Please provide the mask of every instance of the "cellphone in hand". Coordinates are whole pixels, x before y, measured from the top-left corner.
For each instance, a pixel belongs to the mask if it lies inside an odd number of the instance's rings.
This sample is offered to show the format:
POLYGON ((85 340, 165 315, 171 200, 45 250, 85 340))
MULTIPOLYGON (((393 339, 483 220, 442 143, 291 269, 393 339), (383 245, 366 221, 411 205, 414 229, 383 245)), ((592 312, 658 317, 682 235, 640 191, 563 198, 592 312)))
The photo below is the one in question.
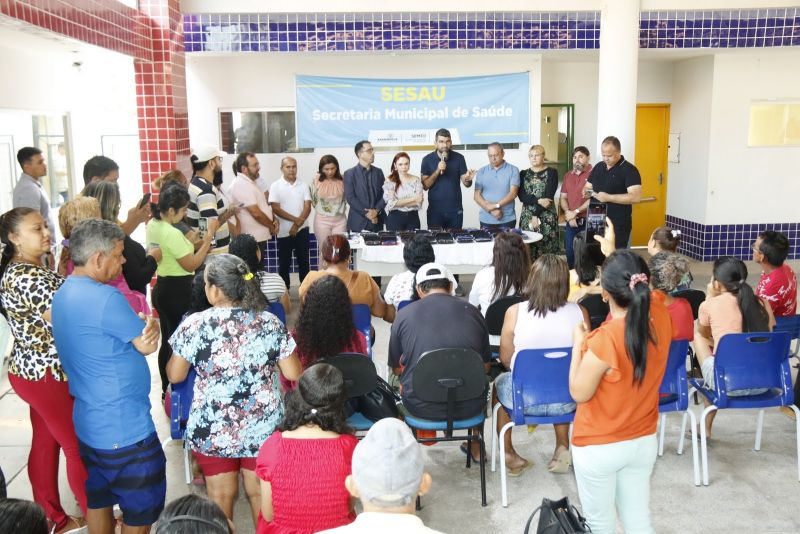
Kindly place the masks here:
POLYGON ((598 235, 602 236, 605 234, 607 211, 607 207, 605 203, 590 203, 587 214, 586 221, 586 243, 589 244, 596 243, 593 235, 598 235))
POLYGON ((200 217, 198 220, 198 233, 200 238, 202 239, 205 235, 208 229, 208 219, 205 217, 200 217))
POLYGON ((149 192, 144 194, 138 205, 139 210, 140 209, 147 205, 151 197, 151 193, 149 192))

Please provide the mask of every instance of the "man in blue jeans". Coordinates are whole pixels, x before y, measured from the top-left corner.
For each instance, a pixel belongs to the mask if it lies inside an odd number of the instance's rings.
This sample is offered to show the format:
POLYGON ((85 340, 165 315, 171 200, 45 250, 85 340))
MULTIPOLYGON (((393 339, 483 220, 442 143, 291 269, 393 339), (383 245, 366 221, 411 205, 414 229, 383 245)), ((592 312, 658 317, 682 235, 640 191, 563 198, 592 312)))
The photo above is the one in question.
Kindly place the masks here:
POLYGON ((467 169, 466 161, 461 154, 451 150, 451 134, 447 129, 441 128, 436 133, 435 150, 424 157, 421 166, 421 178, 424 189, 428 191, 428 200, 427 221, 428 227, 437 226, 444 228, 461 228, 463 224, 463 212, 461 184, 467 187, 471 187, 476 171, 467 169))
POLYGON ((565 233, 565 249, 568 265, 571 270, 574 266, 574 239, 577 234, 585 229, 585 219, 590 200, 584 198, 583 190, 592 169, 589 150, 584 146, 576 146, 573 151, 573 168, 564 175, 559 201, 566 220, 565 233))

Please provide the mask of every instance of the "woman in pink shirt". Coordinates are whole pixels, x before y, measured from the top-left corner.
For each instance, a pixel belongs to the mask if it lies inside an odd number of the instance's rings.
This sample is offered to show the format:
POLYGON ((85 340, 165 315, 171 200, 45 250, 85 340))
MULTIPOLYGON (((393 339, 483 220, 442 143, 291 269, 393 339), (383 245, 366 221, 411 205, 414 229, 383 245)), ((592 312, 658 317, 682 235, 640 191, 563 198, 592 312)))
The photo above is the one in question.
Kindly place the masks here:
MULTIPOLYGON (((695 333, 694 349, 700 363, 704 381, 708 388, 714 389, 714 356, 720 340, 725 334, 734 333, 771 331, 775 323, 770 306, 764 301, 756 296, 752 287, 745 281, 748 275, 746 266, 743 261, 732 257, 723 257, 716 260, 713 267, 713 275, 706 292, 706 299, 699 307, 697 329, 695 333)), ((706 417, 706 430, 709 437, 716 411, 706 417)), ((729 396, 756 394, 752 390, 730 391, 729 396)))

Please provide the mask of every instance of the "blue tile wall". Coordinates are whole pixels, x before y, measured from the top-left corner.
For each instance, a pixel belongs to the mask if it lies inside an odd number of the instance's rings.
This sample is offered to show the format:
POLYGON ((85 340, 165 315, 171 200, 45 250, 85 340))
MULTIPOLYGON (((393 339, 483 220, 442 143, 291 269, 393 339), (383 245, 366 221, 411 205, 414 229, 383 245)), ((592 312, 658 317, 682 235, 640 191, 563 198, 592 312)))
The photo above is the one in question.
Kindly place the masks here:
POLYGON ((667 214, 666 221, 667 226, 681 231, 681 241, 678 251, 694 259, 702 261, 710 261, 722 256, 733 256, 747 260, 752 258, 752 246, 760 232, 766 230, 774 230, 784 233, 788 238, 790 245, 789 259, 800 259, 800 223, 727 224, 717 225, 707 225, 672 216, 667 214))
MULTIPOLYGON (((290 52, 501 49, 506 50, 599 49, 600 12, 525 12, 410 13, 210 14, 184 14, 184 48, 189 52, 290 52)), ((800 45, 800 7, 773 9, 684 11, 649 11, 640 13, 640 48, 752 48, 800 45)))

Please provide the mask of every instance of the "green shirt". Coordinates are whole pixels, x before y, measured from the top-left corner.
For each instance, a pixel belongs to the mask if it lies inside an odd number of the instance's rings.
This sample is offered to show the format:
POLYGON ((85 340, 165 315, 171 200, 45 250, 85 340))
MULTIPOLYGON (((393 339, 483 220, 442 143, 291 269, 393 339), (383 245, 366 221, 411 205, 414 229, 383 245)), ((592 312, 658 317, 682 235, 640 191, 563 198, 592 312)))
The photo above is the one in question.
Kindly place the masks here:
POLYGON ((159 246, 162 253, 162 260, 158 263, 157 276, 184 276, 194 274, 181 267, 177 260, 178 259, 194 253, 194 248, 191 242, 177 229, 163 220, 153 219, 147 225, 146 233, 148 246, 159 246))

